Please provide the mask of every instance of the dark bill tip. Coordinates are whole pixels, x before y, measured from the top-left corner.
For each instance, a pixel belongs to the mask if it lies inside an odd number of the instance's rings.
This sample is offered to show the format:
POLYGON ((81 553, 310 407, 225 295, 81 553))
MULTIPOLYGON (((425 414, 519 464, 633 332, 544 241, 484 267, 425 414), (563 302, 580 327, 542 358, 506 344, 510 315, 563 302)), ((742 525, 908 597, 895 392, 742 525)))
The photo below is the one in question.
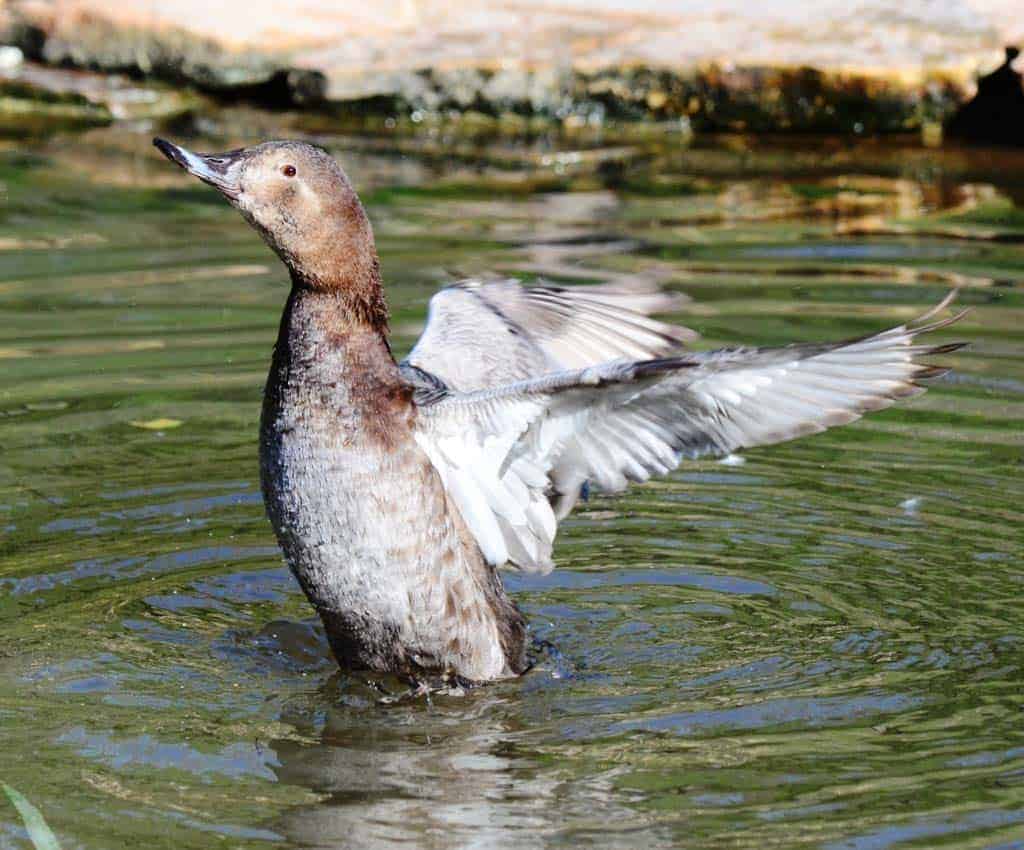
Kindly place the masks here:
POLYGON ((153 137, 153 144, 163 155, 176 164, 187 169, 186 161, 180 148, 168 141, 158 137, 153 137))
POLYGON ((240 191, 238 179, 239 164, 242 152, 241 150, 215 155, 195 153, 156 136, 153 140, 154 146, 170 160, 204 182, 215 187, 229 198, 236 199, 240 191))

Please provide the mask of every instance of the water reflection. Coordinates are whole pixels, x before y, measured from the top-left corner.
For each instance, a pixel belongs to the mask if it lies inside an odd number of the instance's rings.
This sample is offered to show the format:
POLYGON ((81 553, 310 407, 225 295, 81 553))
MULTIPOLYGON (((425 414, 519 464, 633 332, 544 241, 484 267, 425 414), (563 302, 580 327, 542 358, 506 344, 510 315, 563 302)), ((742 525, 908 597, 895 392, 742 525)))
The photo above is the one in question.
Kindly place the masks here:
POLYGON ((273 745, 281 765, 276 770, 279 780, 308 786, 325 797, 319 804, 291 811, 274 825, 296 845, 329 848, 348 846, 375 848, 406 842, 419 846, 471 848, 501 846, 534 847, 551 827, 557 779, 538 772, 531 758, 517 755, 510 711, 516 695, 479 694, 463 700, 437 699, 431 707, 419 705, 379 708, 352 695, 340 703, 334 681, 315 710, 323 717, 312 717, 293 705, 283 717, 300 731, 315 734, 315 743, 277 742, 273 745))

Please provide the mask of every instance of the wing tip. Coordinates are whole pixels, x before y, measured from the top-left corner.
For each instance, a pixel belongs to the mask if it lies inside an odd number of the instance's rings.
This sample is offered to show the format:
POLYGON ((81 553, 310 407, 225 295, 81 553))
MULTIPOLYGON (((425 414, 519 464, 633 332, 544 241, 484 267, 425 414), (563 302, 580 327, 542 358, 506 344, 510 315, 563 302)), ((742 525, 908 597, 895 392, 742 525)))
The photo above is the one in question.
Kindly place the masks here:
POLYGON ((951 325, 959 321, 971 312, 970 308, 965 308, 951 316, 937 321, 930 321, 934 317, 952 305, 960 293, 960 287, 953 289, 937 304, 906 325, 906 330, 913 336, 934 331, 951 325))
MULTIPOLYGON (((958 295, 961 288, 954 288, 936 305, 905 327, 911 340, 919 334, 929 333, 949 326, 959 321, 970 312, 970 308, 963 309, 951 316, 937 321, 929 321, 952 304, 958 295)), ((914 362, 916 369, 910 378, 910 385, 919 388, 917 393, 924 392, 925 388, 915 383, 920 380, 932 380, 943 377, 951 370, 950 366, 914 362)), ((964 340, 955 342, 938 344, 919 351, 920 355, 925 357, 952 353, 967 348, 970 344, 964 340)))

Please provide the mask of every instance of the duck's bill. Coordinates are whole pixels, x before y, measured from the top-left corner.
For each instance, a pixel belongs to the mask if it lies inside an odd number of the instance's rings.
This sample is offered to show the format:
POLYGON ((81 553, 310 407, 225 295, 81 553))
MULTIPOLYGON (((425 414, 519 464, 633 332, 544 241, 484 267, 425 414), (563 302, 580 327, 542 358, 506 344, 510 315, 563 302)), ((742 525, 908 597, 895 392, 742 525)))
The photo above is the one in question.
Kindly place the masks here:
POLYGON ((160 138, 154 138, 153 143, 167 158, 204 182, 216 188, 228 198, 234 200, 238 198, 240 191, 239 174, 243 150, 237 150, 219 154, 198 154, 160 138))

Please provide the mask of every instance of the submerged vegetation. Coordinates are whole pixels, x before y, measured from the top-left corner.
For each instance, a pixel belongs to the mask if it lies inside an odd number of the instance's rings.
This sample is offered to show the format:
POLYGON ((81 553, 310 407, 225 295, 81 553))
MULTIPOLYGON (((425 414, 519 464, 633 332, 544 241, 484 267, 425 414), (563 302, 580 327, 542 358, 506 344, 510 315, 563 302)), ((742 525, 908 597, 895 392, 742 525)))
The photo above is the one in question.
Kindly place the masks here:
POLYGON ((39 810, 34 806, 18 791, 5 783, 0 782, 0 786, 10 802, 15 808, 22 819, 29 839, 36 850, 61 850, 58 841, 39 810))

